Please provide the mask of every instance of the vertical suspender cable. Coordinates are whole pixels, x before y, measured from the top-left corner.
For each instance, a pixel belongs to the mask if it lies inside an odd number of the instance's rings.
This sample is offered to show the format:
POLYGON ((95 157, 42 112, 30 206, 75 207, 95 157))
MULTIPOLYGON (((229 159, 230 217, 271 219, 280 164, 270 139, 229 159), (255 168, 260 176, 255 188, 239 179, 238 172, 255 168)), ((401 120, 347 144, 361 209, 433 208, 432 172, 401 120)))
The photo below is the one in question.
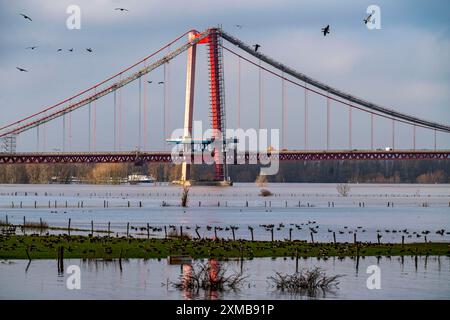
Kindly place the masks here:
POLYGON ((413 150, 416 150, 416 126, 414 123, 413 128, 413 150))
POLYGON ((166 62, 164 65, 164 77, 163 82, 164 80, 163 87, 163 140, 164 150, 166 150, 166 145, 165 140, 167 136, 167 126, 166 101, 166 62))
POLYGON ((37 152, 39 152, 40 148, 40 138, 39 133, 40 135, 39 129, 39 125, 36 127, 37 131, 37 152))
POLYGON ((66 148, 66 114, 63 114, 63 152, 65 152, 66 148))
POLYGON ((327 124, 326 135, 326 146, 327 150, 329 150, 330 144, 330 109, 330 105, 329 92, 327 92, 327 116, 326 120, 327 124))
POLYGON ((395 146, 395 121, 396 120, 392 119, 392 147, 394 150, 395 146))
POLYGON ((117 90, 115 90, 114 93, 114 119, 113 132, 114 150, 115 151, 117 151, 117 90))
POLYGON ((241 128, 240 118, 241 114, 241 59, 242 58, 238 57, 238 70, 237 89, 237 128, 241 128))
MULTIPOLYGON (((120 88, 118 94, 118 149, 119 151, 122 150, 122 127, 123 123, 122 116, 122 88, 120 88)), ((121 80, 122 76, 120 76, 119 80, 121 80)))
POLYGON ((285 149, 285 127, 286 115, 285 96, 285 87, 284 72, 282 72, 282 127, 282 144, 281 142, 282 149, 285 149))
MULTIPOLYGON (((148 114, 147 105, 147 84, 148 74, 145 74, 144 77, 143 104, 143 149, 146 150, 147 148, 148 143, 147 142, 147 134, 148 136, 147 129, 148 114)), ((146 61, 145 64, 146 66, 146 61)))
POLYGON ((142 77, 139 77, 139 99, 138 122, 138 150, 141 150, 141 137, 142 127, 141 129, 142 121, 142 99, 141 90, 142 84, 142 80, 141 82, 142 77))
MULTIPOLYGON (((92 118, 93 124, 93 138, 92 147, 95 152, 96 148, 96 102, 95 100, 91 103, 93 103, 93 120, 92 118)), ((94 90, 94 95, 96 92, 96 87, 94 90)))
POLYGON ((352 108, 350 107, 348 108, 349 114, 349 148, 351 151, 352 147, 352 108))
POLYGON ((438 149, 437 148, 437 132, 435 128, 434 130, 434 150, 438 149))
POLYGON ((88 106, 88 138, 89 144, 88 142, 89 149, 88 147, 90 153, 91 150, 91 140, 92 142, 91 131, 92 126, 91 119, 91 101, 88 106))
POLYGON ((371 115, 371 150, 375 149, 374 148, 374 115, 373 113, 369 114, 371 115))
MULTIPOLYGON (((259 68, 259 129, 262 129, 263 123, 263 82, 262 77, 263 77, 261 68, 259 68)), ((259 60, 259 66, 261 66, 261 60, 259 60)))
POLYGON ((308 150, 309 146, 308 145, 308 94, 307 85, 305 81, 304 86, 305 90, 304 91, 304 140, 305 150, 308 150))

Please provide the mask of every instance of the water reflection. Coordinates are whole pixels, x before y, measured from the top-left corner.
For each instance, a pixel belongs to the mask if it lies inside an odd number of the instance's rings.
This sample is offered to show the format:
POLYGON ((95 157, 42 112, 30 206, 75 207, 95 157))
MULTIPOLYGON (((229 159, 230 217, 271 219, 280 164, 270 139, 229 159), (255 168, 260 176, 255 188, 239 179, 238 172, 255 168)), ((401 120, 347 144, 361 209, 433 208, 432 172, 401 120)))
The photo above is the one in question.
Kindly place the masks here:
MULTIPOLYGON (((257 258, 252 260, 235 260, 231 261, 201 260, 176 265, 170 264, 165 260, 147 259, 122 259, 123 271, 121 272, 118 260, 75 259, 66 259, 64 263, 67 269, 70 265, 79 265, 81 270, 82 290, 69 290, 65 287, 68 274, 58 272, 56 260, 35 260, 31 262, 22 260, 0 261, 0 299, 219 299, 305 299, 309 297, 281 294, 269 286, 268 279, 276 271, 286 274, 295 274, 296 260, 257 258), (248 276, 239 290, 206 290, 201 291, 197 294, 191 290, 179 290, 170 284, 178 280, 189 281, 198 262, 206 265, 209 279, 217 282, 222 275, 221 270, 225 270, 228 274, 239 273, 242 265, 244 270, 243 275, 248 276)), ((327 260, 313 258, 299 259, 299 269, 321 268, 330 276, 339 274, 344 275, 335 293, 317 298, 336 299, 450 299, 450 257, 444 256, 439 257, 433 256, 413 257, 412 256, 387 258, 377 257, 343 258, 331 257, 327 260), (366 288, 367 266, 375 264, 381 268, 381 290, 370 290, 366 288)))

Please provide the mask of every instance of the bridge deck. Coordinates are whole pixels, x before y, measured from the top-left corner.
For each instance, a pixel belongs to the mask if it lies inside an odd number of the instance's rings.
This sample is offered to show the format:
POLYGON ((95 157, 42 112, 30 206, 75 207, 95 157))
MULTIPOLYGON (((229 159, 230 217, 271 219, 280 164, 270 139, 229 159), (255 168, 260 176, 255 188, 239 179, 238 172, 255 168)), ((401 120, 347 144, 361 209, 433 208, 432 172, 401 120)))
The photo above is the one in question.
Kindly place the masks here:
MULTIPOLYGON (((246 163, 255 164, 262 160, 267 160, 267 159, 283 161, 310 161, 333 160, 450 160, 450 150, 395 150, 391 151, 371 150, 354 150, 350 151, 344 150, 286 150, 282 151, 273 151, 269 153, 256 153, 249 152, 233 154, 228 152, 227 157, 227 162, 231 164, 236 163, 242 164, 246 163)), ((168 162, 180 163, 185 160, 200 164, 205 160, 210 160, 213 158, 210 153, 196 152, 190 155, 181 152, 174 154, 167 152, 137 152, 99 152, 85 153, 81 152, 59 153, 16 153, 12 154, 0 153, 0 164, 43 163, 136 163, 138 164, 146 162, 151 163, 170 163, 168 162)))

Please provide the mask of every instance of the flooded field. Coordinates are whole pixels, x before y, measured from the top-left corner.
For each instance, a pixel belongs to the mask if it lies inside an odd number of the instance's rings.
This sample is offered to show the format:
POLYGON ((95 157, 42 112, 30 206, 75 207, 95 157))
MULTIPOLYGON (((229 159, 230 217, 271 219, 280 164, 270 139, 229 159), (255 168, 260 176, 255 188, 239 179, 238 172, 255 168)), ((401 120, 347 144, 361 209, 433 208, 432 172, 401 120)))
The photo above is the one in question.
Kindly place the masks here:
MULTIPOLYGON (((271 233, 267 231, 266 225, 274 225, 274 238, 280 240, 289 238, 309 241, 313 231, 314 241, 333 242, 333 231, 337 242, 352 242, 356 233, 358 241, 377 241, 377 234, 382 234, 382 242, 401 242, 403 236, 405 242, 430 241, 450 241, 450 185, 351 185, 350 194, 346 197, 339 196, 335 184, 269 184, 263 187, 273 192, 273 196, 263 197, 259 195, 261 188, 253 184, 238 184, 232 187, 222 188, 193 187, 189 193, 189 207, 180 207, 181 187, 161 185, 122 186, 70 185, 0 185, 0 219, 19 225, 25 220, 38 223, 41 219, 53 227, 67 228, 70 218, 71 228, 87 230, 81 233, 73 230, 71 234, 87 234, 90 230, 105 231, 109 228, 116 235, 120 236, 128 234, 137 237, 165 237, 164 226, 178 230, 183 226, 183 232, 195 237, 199 236, 193 231, 197 225, 200 237, 232 238, 231 226, 235 227, 235 237, 239 239, 250 239, 249 226, 253 227, 255 240, 271 240, 271 233), (152 232, 142 231, 148 226, 152 232)), ((66 233, 67 230, 49 230, 50 233, 66 233)))
MULTIPOLYGON (((234 230, 236 239, 250 239, 249 227, 254 227, 254 240, 271 240, 271 234, 266 227, 272 225, 274 240, 293 239, 323 242, 332 242, 334 233, 338 242, 353 242, 356 236, 358 241, 376 242, 378 233, 383 243, 416 242, 432 241, 450 242, 450 185, 351 185, 349 197, 339 196, 335 184, 268 184, 263 187, 273 193, 268 197, 259 196, 262 187, 253 184, 239 184, 226 188, 192 187, 189 193, 189 207, 180 207, 181 188, 167 185, 117 186, 79 185, 0 185, 0 220, 17 225, 16 233, 66 233, 69 219, 73 230, 71 234, 90 234, 94 228, 95 235, 102 236, 109 226, 113 236, 152 237, 164 238, 166 230, 180 230, 194 237, 232 239, 234 230), (28 222, 45 221, 50 227, 60 227, 60 230, 21 230, 24 219, 28 222)), ((249 260, 220 262, 228 271, 243 272, 247 278, 244 286, 238 291, 193 293, 177 289, 171 284, 182 276, 186 269, 181 265, 171 265, 164 259, 132 259, 123 261, 121 271, 117 261, 65 259, 65 266, 76 265, 81 268, 82 290, 68 290, 66 286, 68 274, 58 273, 56 260, 5 260, 0 263, 0 299, 267 299, 450 299, 450 256, 427 256, 407 257, 362 257, 357 263, 355 258, 300 259, 300 268, 320 267, 329 275, 343 275, 336 291, 311 297, 281 293, 267 280, 276 271, 290 273, 295 272, 295 262, 289 258, 257 258, 249 260), (381 271, 381 290, 368 290, 366 283, 368 276, 367 267, 371 265, 378 265, 381 271)))
POLYGON ((329 275, 341 275, 340 282, 334 291, 325 293, 319 291, 318 296, 294 295, 277 291, 267 278, 276 272, 291 273, 295 272, 295 262, 290 260, 263 258, 240 261, 220 262, 231 272, 243 272, 247 277, 239 291, 209 292, 201 291, 197 294, 184 290, 179 290, 170 285, 183 275, 183 265, 169 265, 166 260, 148 259, 132 259, 123 262, 123 268, 121 272, 117 261, 85 260, 74 259, 65 261, 65 266, 78 265, 81 271, 81 290, 68 290, 66 284, 69 275, 58 273, 56 260, 33 260, 28 266, 28 261, 22 260, 4 261, 0 263, 0 299, 317 299, 450 299, 450 257, 418 257, 417 265, 412 257, 405 257, 403 261, 400 257, 385 258, 367 257, 361 260, 357 270, 355 259, 346 258, 341 260, 332 257, 326 261, 314 258, 300 259, 300 267, 309 269, 318 265, 329 275), (366 282, 370 275, 366 272, 369 265, 378 265, 381 271, 381 289, 368 289, 366 282))

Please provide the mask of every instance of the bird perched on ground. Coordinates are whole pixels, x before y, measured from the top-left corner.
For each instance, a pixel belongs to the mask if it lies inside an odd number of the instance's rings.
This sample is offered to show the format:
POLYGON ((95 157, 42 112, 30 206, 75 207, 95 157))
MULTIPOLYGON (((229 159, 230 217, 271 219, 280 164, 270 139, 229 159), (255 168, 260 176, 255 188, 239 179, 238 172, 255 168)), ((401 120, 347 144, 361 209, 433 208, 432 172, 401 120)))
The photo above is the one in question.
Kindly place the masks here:
POLYGON ((330 25, 325 26, 327 27, 322 28, 322 32, 324 36, 325 36, 330 33, 330 25))
POLYGON ((93 49, 91 48, 86 48, 86 52, 87 51, 91 53, 93 52, 93 49))
POLYGON ((32 21, 32 19, 28 16, 22 13, 19 14, 25 18, 23 19, 26 19, 32 21))
POLYGON ((30 46, 32 47, 28 47, 25 49, 29 49, 33 50, 37 48, 39 46, 30 46))
POLYGON ((261 46, 259 44, 255 44, 254 46, 253 44, 254 50, 256 53, 258 50, 261 46))
POLYGON ((28 72, 28 70, 18 67, 15 68, 22 72, 28 72))
POLYGON ((124 8, 115 8, 116 11, 122 11, 120 12, 126 11, 130 11, 128 9, 124 8))

